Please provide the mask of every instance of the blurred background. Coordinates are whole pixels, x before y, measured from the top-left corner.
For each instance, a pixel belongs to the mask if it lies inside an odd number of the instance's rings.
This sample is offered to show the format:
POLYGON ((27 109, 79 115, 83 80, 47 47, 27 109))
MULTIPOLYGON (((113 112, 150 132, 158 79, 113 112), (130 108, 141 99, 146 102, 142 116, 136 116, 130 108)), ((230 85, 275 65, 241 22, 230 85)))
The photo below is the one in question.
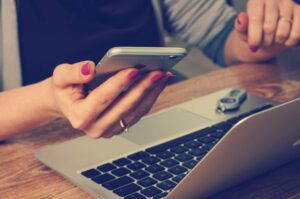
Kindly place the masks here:
MULTIPOLYGON (((208 58, 207 58, 197 49, 191 49, 188 56, 181 62, 177 65, 176 65, 175 69, 185 76, 189 78, 196 76, 200 74, 204 74, 220 68, 220 67, 211 62, 208 58)), ((168 37, 166 39, 166 45, 169 46, 179 46, 184 47, 186 46, 177 39, 178 38, 172 37, 173 38, 168 37)), ((232 2, 236 10, 241 11, 245 10, 245 7, 247 0, 232 0, 232 2)))

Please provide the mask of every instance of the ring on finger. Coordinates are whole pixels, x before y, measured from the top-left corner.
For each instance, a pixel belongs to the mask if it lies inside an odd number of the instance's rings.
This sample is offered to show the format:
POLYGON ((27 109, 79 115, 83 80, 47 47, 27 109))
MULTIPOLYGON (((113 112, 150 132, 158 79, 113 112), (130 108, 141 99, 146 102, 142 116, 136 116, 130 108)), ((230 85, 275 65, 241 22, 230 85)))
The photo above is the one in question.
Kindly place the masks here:
POLYGON ((125 132, 128 132, 129 130, 129 125, 126 124, 122 118, 119 122, 120 125, 122 129, 124 129, 125 132))
POLYGON ((293 22, 293 19, 290 17, 284 16, 280 16, 279 20, 286 22, 290 24, 294 23, 293 22))

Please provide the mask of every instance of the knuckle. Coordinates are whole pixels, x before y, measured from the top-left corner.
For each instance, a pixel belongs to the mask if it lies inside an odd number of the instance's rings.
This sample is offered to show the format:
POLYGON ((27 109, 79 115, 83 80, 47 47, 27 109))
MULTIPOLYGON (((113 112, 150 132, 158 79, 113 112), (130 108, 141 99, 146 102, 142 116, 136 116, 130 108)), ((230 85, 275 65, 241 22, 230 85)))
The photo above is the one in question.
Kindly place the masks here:
POLYGON ((56 66, 53 72, 52 78, 53 80, 54 85, 61 85, 61 84, 63 80, 63 75, 62 75, 64 68, 69 64, 61 64, 57 66, 56 66))
POLYGON ((143 85, 142 83, 140 89, 141 93, 147 92, 149 89, 150 91, 150 89, 152 85, 150 82, 145 82, 143 85))
POLYGON ((84 130, 87 125, 87 122, 85 120, 81 119, 72 119, 74 120, 70 120, 70 122, 73 128, 80 130, 84 130))
POLYGON ((266 23, 266 25, 265 23, 263 29, 265 33, 266 34, 270 35, 273 34, 275 31, 275 26, 274 25, 270 23, 266 23))
POLYGON ((86 134, 90 137, 94 139, 97 139, 101 137, 105 134, 105 130, 101 128, 97 127, 98 128, 93 129, 93 131, 86 131, 86 134))
POLYGON ((89 137, 93 139, 97 139, 100 138, 100 134, 98 133, 94 133, 86 132, 86 133, 89 137))
POLYGON ((253 23, 257 24, 261 24, 263 21, 261 17, 256 15, 255 16, 251 16, 250 19, 253 23))
POLYGON ((126 79, 122 79, 124 80, 118 81, 118 83, 116 85, 117 89, 120 90, 121 90, 125 89, 128 84, 128 80, 126 79))
POLYGON ((107 96, 104 96, 100 98, 99 101, 100 105, 105 106, 109 105, 113 100, 111 97, 107 96))

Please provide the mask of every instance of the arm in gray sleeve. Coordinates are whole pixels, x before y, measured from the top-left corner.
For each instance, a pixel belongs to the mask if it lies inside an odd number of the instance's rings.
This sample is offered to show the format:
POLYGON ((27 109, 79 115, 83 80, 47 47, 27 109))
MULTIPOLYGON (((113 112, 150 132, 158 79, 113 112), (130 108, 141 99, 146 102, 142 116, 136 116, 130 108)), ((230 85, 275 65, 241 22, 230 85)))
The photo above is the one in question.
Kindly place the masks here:
POLYGON ((232 30, 231 21, 236 14, 233 8, 228 5, 225 0, 164 0, 162 3, 162 8, 165 28, 171 33, 175 34, 188 44, 197 47, 213 60, 219 64, 224 66, 224 57, 219 57, 224 55, 223 51, 215 51, 210 48, 210 44, 216 46, 216 49, 224 48, 224 44, 230 31, 232 30))

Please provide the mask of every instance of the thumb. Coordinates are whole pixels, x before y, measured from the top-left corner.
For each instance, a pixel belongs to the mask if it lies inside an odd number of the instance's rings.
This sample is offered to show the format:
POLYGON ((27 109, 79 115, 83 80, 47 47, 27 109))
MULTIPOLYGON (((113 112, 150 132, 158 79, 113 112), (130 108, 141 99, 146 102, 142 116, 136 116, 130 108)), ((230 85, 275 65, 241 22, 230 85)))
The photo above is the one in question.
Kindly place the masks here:
POLYGON ((249 24, 248 19, 248 14, 243 12, 241 12, 237 17, 235 23, 235 29, 239 36, 242 40, 247 41, 248 27, 249 24))
POLYGON ((53 81, 55 85, 60 87, 64 87, 76 84, 84 84, 90 82, 93 78, 95 74, 95 64, 91 61, 82 61, 84 62, 80 62, 73 64, 62 64, 57 66, 54 71, 53 76, 53 81))

